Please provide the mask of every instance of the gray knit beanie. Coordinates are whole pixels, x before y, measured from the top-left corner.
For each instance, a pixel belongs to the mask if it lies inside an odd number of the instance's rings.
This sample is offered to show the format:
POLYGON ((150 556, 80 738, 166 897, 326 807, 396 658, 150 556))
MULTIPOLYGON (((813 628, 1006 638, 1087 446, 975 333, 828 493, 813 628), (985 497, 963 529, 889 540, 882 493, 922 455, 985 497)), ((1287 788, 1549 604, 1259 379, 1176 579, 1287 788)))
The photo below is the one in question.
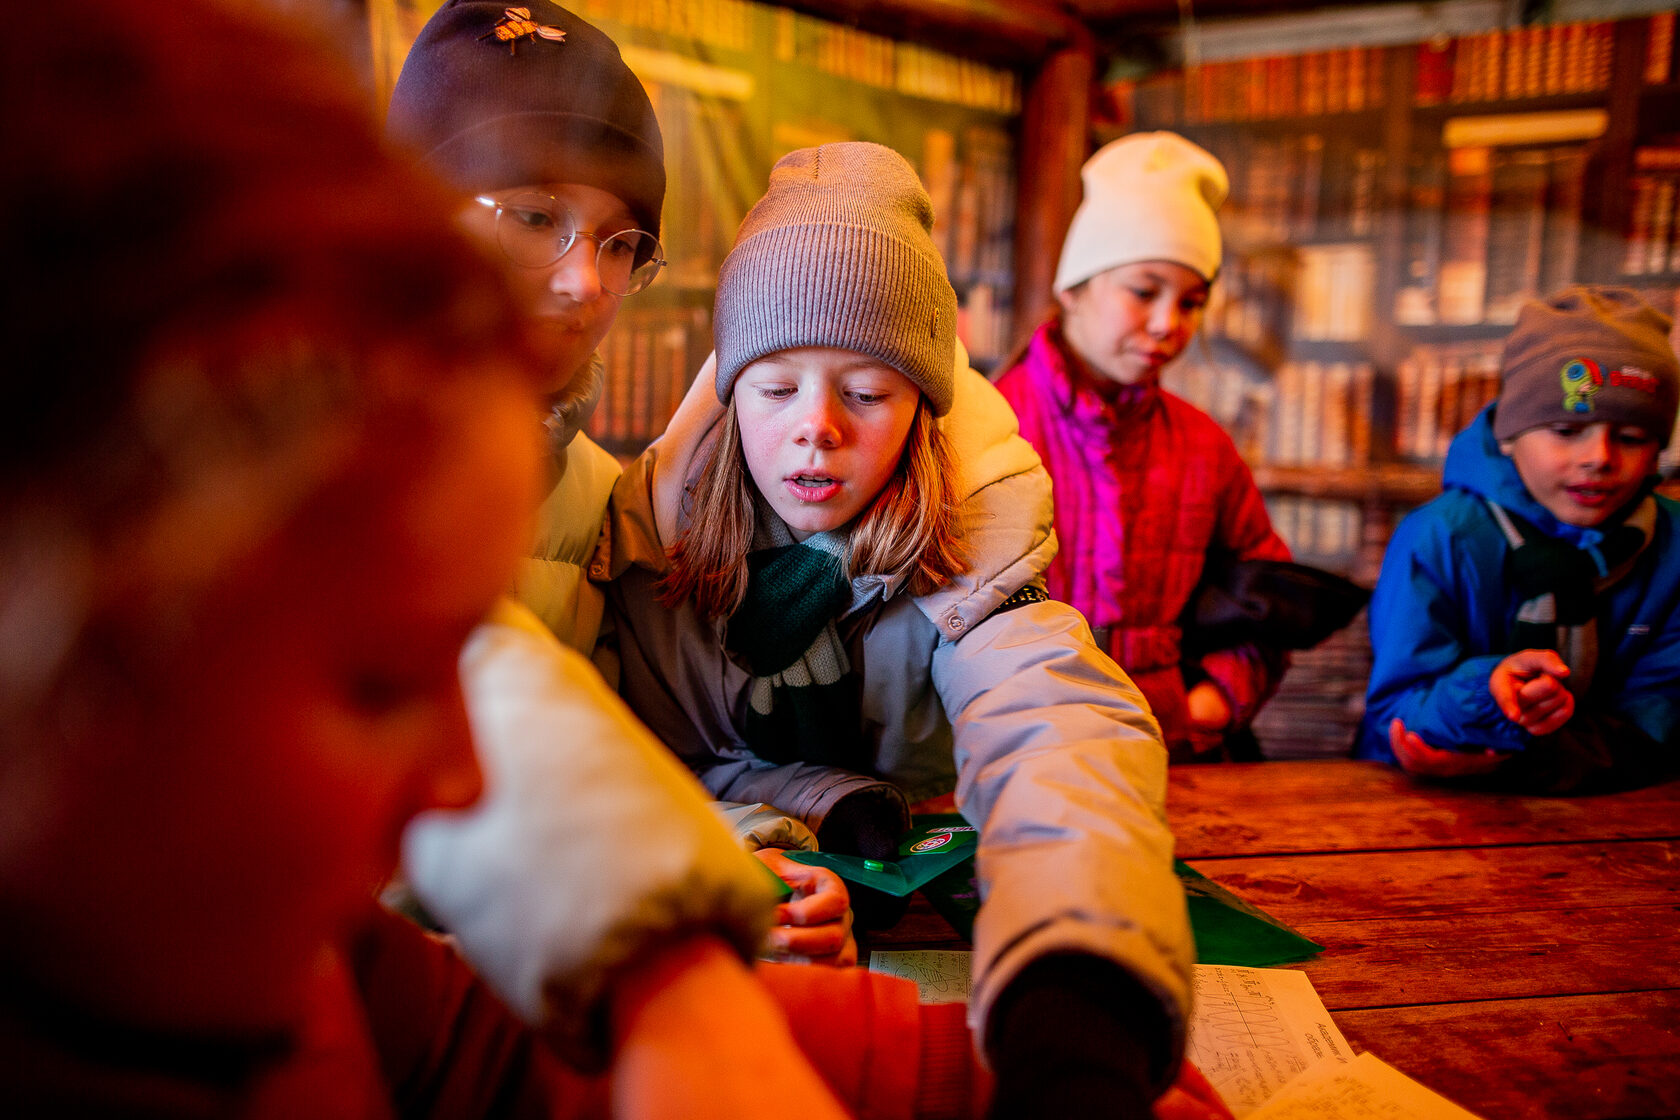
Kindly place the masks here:
POLYGON ((873 357, 900 371, 926 394, 935 415, 945 415, 952 403, 956 297, 931 236, 932 204, 911 166, 895 151, 873 143, 847 142, 797 150, 780 159, 771 172, 768 191, 746 216, 719 274, 714 314, 718 398, 727 403, 739 371, 759 358, 806 345, 846 349, 873 357))
POLYGON ((452 185, 469 193, 552 183, 580 183, 607 191, 627 203, 639 227, 657 236, 666 184, 661 133, 646 91, 604 32, 548 0, 528 0, 516 10, 501 0, 449 0, 427 21, 406 58, 389 106, 386 131, 394 139, 413 148, 452 185))
POLYGON ((1642 427, 1667 447, 1680 401, 1680 364, 1669 338, 1671 319, 1642 300, 1632 289, 1602 286, 1573 286, 1542 300, 1525 304, 1503 350, 1501 391, 1493 420, 1493 433, 1501 442, 1542 424, 1608 422, 1642 427))

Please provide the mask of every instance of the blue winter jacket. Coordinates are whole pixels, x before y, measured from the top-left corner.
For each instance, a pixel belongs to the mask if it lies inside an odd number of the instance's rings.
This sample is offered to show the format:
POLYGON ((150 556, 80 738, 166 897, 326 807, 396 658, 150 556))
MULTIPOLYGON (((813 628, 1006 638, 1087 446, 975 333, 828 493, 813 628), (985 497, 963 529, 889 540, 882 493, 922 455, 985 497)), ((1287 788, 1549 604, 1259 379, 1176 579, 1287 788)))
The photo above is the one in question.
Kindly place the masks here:
POLYGON ((1356 755, 1394 762, 1386 735, 1395 716, 1432 746, 1526 752, 1527 783, 1560 790, 1617 778, 1640 778, 1674 754, 1680 717, 1680 502, 1659 497, 1654 537, 1631 573, 1602 596, 1598 633, 1599 661, 1590 689, 1563 731, 1537 739, 1502 716, 1487 687, 1491 671, 1509 652, 1520 596, 1504 575, 1509 546, 1486 504, 1488 498, 1548 534, 1592 552, 1604 538, 1598 530, 1562 524, 1528 494, 1511 459, 1500 451, 1492 432, 1490 405, 1450 444, 1440 496, 1404 517, 1390 541, 1368 612, 1374 661, 1356 755))

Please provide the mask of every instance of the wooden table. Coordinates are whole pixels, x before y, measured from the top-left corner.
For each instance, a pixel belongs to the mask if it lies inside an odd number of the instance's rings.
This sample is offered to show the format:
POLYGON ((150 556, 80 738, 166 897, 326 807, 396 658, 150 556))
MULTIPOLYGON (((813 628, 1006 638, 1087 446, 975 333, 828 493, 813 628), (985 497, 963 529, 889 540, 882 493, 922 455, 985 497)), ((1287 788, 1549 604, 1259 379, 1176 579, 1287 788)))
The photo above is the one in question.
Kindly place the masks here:
MULTIPOLYGON (((1488 1120, 1572 1120, 1680 1116, 1680 780, 1642 791, 1576 798, 1537 798, 1466 792, 1420 784, 1381 764, 1336 759, 1176 767, 1170 773, 1168 808, 1180 859, 1325 947, 1323 954, 1301 965, 1348 1040, 1488 1120)), ((934 947, 942 921, 925 906, 915 906, 897 928, 870 940, 875 947, 934 947)))
POLYGON ((1167 803, 1182 860, 1326 947, 1322 955, 1297 967, 1307 974, 1348 1040, 1489 1120, 1680 1116, 1680 780, 1642 791, 1578 798, 1537 798, 1466 792, 1421 784, 1379 763, 1321 760, 1174 768, 1167 803))

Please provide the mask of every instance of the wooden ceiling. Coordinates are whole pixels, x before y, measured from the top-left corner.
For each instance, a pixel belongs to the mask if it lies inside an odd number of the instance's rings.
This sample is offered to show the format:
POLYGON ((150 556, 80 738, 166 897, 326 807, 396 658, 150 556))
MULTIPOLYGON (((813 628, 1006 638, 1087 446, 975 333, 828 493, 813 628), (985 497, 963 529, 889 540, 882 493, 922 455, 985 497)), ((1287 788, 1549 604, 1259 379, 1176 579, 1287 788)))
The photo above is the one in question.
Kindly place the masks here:
MULTIPOLYGON (((780 5, 892 37, 912 39, 999 64, 1032 66, 1060 47, 1078 43, 1089 44, 1100 53, 1115 45, 1177 29, 1182 17, 1180 0, 773 0, 780 5)), ((1193 18, 1239 17, 1302 11, 1329 6, 1349 7, 1348 0, 1332 6, 1321 0, 1182 0, 1193 18)))

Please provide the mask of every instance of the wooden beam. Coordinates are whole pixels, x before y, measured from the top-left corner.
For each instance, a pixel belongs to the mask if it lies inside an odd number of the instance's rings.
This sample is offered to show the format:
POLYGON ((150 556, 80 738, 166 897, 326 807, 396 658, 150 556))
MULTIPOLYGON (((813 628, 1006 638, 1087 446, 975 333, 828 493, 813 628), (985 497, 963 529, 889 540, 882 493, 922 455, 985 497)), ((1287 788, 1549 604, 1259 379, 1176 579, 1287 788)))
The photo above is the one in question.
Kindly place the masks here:
POLYGON ((1066 44, 1091 41, 1089 31, 1078 19, 1036 0, 803 0, 774 0, 777 5, 886 36, 911 41, 989 63, 1017 68, 1030 67, 1066 44))
POLYGON ((1026 337, 1048 313, 1053 303, 1051 288, 1062 242, 1081 197, 1080 170, 1088 154, 1091 89, 1095 70, 1095 51, 1088 40, 1052 53, 1029 79, 1025 93, 1020 141, 1017 152, 1017 219, 1015 243, 1014 332, 1017 342, 1026 337))

